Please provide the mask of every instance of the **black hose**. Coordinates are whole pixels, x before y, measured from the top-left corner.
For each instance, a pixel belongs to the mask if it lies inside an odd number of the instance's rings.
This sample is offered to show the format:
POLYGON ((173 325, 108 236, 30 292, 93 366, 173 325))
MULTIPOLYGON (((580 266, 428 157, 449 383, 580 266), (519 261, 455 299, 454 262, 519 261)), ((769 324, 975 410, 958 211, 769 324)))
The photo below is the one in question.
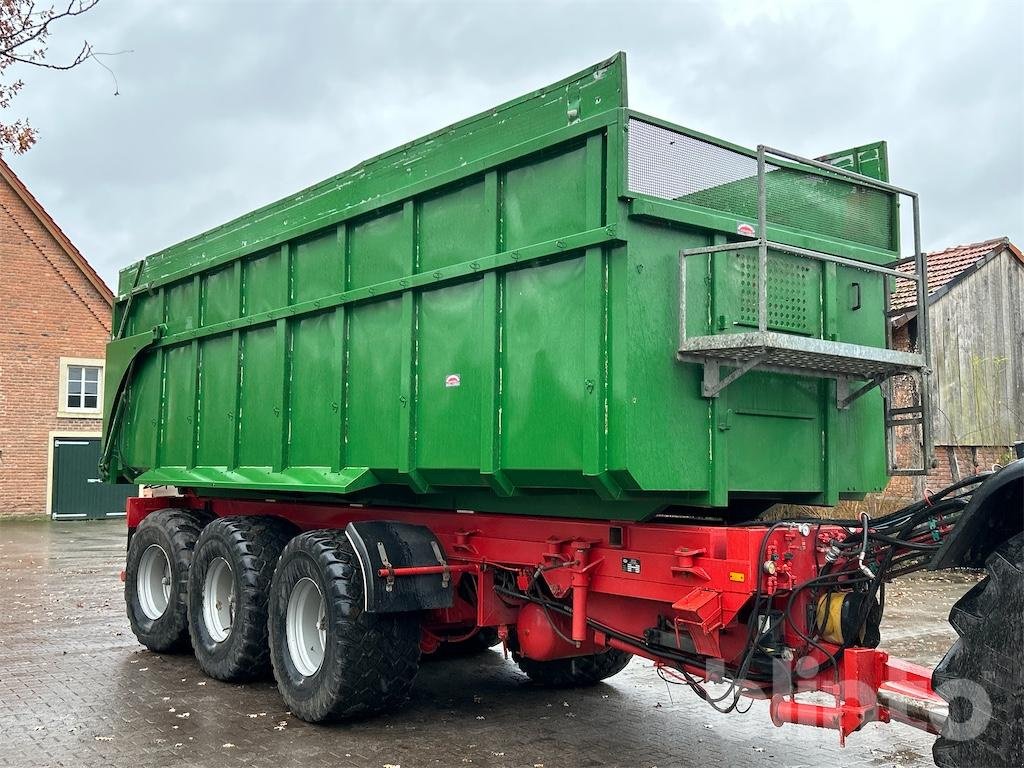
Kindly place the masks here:
MULTIPOLYGON (((675 663, 689 687, 716 710, 726 713, 734 710, 745 691, 739 681, 751 679, 750 667, 762 641, 757 634, 764 608, 763 566, 770 537, 780 527, 803 523, 818 526, 833 525, 847 530, 847 537, 833 543, 848 557, 846 550, 861 550, 877 564, 877 572, 870 578, 858 568, 835 572, 833 562, 820 567, 818 576, 791 588, 782 617, 803 641, 819 651, 838 677, 838 653, 829 653, 819 642, 817 616, 811 618, 810 625, 815 631, 806 633, 792 615, 795 599, 804 590, 824 588, 830 597, 834 590, 865 587, 868 599, 864 601, 856 626, 862 627, 877 595, 879 606, 884 606, 886 578, 913 572, 925 566, 939 545, 909 540, 928 533, 935 517, 942 516, 947 526, 955 523, 974 490, 955 495, 957 491, 980 484, 993 473, 985 472, 958 481, 923 499, 875 519, 795 518, 778 521, 768 526, 761 541, 757 569, 758 577, 748 621, 746 651, 739 666, 725 666, 731 685, 721 696, 712 696, 703 685, 688 672, 685 666, 706 663, 706 657, 660 646, 653 647, 645 640, 611 628, 593 619, 586 619, 589 627, 619 641, 647 650, 653 655, 675 663), (732 701, 726 708, 717 705, 731 697, 732 701), (884 553, 870 546, 871 542, 884 548, 884 553)), ((566 566, 560 562, 536 571, 527 592, 514 591, 495 585, 495 591, 513 598, 539 604, 553 629, 564 639, 548 612, 552 611, 571 617, 571 607, 539 594, 531 594, 543 570, 566 566)), ((764 526, 762 521, 750 521, 733 527, 764 526)), ((853 643, 851 637, 840 644, 839 653, 853 643)), ((816 615, 817 606, 813 596, 811 605, 816 615)), ((815 546, 815 567, 819 567, 815 546)))

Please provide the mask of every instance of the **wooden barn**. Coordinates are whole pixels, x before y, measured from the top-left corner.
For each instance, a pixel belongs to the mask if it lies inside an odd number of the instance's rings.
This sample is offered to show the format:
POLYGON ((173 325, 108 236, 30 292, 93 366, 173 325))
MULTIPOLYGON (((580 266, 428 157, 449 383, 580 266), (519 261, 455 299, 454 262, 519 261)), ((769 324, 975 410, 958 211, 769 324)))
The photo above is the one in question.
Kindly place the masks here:
MULTIPOLYGON (((932 348, 933 436, 937 465, 927 478, 894 478, 887 494, 897 497, 918 497, 926 489, 935 489, 1010 459, 1013 442, 1024 440, 1024 258, 1020 249, 1006 238, 959 246, 927 254, 928 282, 928 318, 932 348)), ((918 344, 918 307, 912 284, 901 280, 902 286, 893 296, 892 309, 904 311, 892 320, 895 346, 909 350, 918 344)), ((897 444, 897 450, 913 450, 909 444, 897 444)))

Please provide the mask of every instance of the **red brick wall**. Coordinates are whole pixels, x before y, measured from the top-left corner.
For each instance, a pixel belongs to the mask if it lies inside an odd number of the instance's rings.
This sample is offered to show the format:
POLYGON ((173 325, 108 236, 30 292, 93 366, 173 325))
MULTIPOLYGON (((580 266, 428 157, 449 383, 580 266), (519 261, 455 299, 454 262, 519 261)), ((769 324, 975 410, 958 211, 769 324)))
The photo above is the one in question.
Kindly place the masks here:
POLYGON ((6 181, 0 178, 0 515, 45 513, 49 432, 57 430, 72 432, 98 432, 102 425, 98 419, 57 418, 60 357, 104 358, 104 346, 109 336, 110 306, 6 181))
MULTIPOLYGON (((1004 464, 1012 458, 1012 448, 1008 446, 966 445, 953 446, 938 445, 934 447, 935 467, 925 476, 905 476, 893 477, 883 495, 888 498, 905 499, 920 499, 926 491, 935 491, 971 475, 991 469, 994 464, 1004 464)), ((901 466, 919 465, 921 460, 919 454, 920 434, 917 428, 897 428, 895 449, 897 460, 901 466)), ((899 377, 894 380, 893 398, 895 406, 906 406, 917 401, 913 387, 907 377, 899 377)), ((895 348, 910 351, 909 323, 893 333, 893 344, 895 348)))
POLYGON ((940 445, 935 447, 936 466, 926 477, 893 477, 884 495, 892 498, 915 499, 921 498, 925 491, 936 491, 958 480, 980 472, 990 470, 994 464, 1002 465, 1012 459, 1012 448, 1005 446, 952 446, 940 445))

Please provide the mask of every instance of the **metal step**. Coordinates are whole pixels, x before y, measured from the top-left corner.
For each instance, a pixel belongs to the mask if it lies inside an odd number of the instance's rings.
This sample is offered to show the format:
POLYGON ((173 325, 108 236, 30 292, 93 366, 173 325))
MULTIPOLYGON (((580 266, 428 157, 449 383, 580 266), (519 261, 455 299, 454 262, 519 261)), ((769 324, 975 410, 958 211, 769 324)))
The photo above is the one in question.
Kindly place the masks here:
POLYGON ((897 374, 923 371, 926 366, 923 355, 895 350, 825 340, 769 331, 756 331, 745 333, 708 335, 682 339, 677 353, 680 360, 698 362, 713 360, 738 366, 754 360, 758 370, 774 370, 792 374, 831 378, 840 377, 863 380, 884 379, 897 374))

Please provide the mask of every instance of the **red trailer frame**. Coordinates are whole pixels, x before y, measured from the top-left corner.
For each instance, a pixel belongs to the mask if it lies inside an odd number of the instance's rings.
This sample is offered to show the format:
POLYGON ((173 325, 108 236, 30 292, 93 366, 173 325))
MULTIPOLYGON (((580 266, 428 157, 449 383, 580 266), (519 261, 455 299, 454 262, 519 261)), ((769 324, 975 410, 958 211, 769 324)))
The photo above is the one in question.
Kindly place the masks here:
MULTIPOLYGON (((425 526, 442 545, 443 555, 436 563, 386 567, 362 577, 386 580, 435 575, 445 582, 473 579, 475 603, 456 590, 452 606, 424 613, 421 648, 433 653, 441 643, 468 638, 480 628, 495 627, 508 652, 511 639, 519 652, 535 660, 566 658, 614 648, 644 657, 709 699, 704 683, 730 681, 734 697, 769 698, 774 723, 799 723, 838 730, 841 741, 868 722, 896 720, 933 733, 940 732, 945 704, 931 688, 932 670, 888 655, 876 648, 809 639, 809 591, 803 587, 820 576, 825 563, 837 561, 835 542, 849 538, 851 529, 831 523, 804 521, 734 525, 584 521, 538 517, 235 499, 189 496, 128 499, 127 525, 133 531, 148 514, 164 508, 188 508, 221 517, 262 515, 285 519, 302 530, 343 529, 350 523, 385 520, 425 526), (833 695, 834 705, 798 701, 797 695, 812 691, 833 695), (765 650, 759 665, 752 653, 765 650)), ((938 524, 929 535, 944 536, 951 526, 938 524)))

